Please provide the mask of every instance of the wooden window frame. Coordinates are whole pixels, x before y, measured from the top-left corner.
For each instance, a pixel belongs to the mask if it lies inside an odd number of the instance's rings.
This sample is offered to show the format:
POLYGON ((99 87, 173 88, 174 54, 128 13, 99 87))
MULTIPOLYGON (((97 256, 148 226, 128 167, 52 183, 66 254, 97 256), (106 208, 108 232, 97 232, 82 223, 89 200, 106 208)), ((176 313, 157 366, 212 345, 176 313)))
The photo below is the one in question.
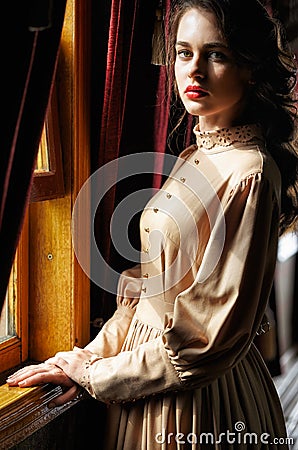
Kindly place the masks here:
POLYGON ((34 202, 48 200, 63 197, 65 193, 63 171, 62 156, 58 108, 56 86, 55 84, 51 95, 44 128, 47 156, 48 158, 49 170, 41 172, 35 172, 29 201, 34 202))
POLYGON ((16 302, 15 319, 15 331, 16 335, 0 343, 0 372, 3 372, 24 362, 28 357, 28 284, 29 280, 28 263, 28 214, 26 214, 24 223, 15 259, 13 272, 17 274, 17 280, 13 280, 15 287, 16 302))
MULTIPOLYGON (((27 211, 11 274, 11 280, 9 284, 13 287, 15 298, 15 336, 9 338, 0 343, 0 373, 19 365, 28 359, 28 307, 29 285, 29 211, 27 211)), ((44 127, 45 139, 49 170, 39 172, 35 172, 31 191, 30 202, 37 202, 59 198, 65 195, 63 172, 61 145, 56 86, 54 84, 54 88, 50 100, 44 127)))
MULTIPOLYGON (((90 175, 90 97, 89 93, 90 79, 90 38, 91 2, 82 2, 78 0, 67 0, 65 19, 62 32, 61 44, 58 68, 57 99, 61 98, 59 113, 61 140, 63 151, 64 195, 48 200, 31 202, 28 211, 28 218, 23 232, 24 236, 19 243, 18 256, 22 254, 29 260, 21 287, 28 294, 27 303, 21 292, 22 299, 20 321, 17 326, 23 328, 23 350, 19 338, 10 341, 11 357, 6 357, 10 365, 18 366, 20 362, 42 361, 53 355, 56 351, 71 349, 74 345, 83 346, 89 342, 90 322, 90 281, 77 262, 72 246, 71 233, 71 213, 76 198, 82 186, 90 175), (23 321, 26 314, 28 321, 23 321), (19 355, 14 359, 14 352, 19 355)), ((52 410, 48 408, 49 401, 61 393, 61 388, 48 385, 24 389, 8 386, 5 382, 7 374, 14 372, 13 368, 0 374, 0 448, 9 448, 33 433, 74 404, 74 402, 52 410)))

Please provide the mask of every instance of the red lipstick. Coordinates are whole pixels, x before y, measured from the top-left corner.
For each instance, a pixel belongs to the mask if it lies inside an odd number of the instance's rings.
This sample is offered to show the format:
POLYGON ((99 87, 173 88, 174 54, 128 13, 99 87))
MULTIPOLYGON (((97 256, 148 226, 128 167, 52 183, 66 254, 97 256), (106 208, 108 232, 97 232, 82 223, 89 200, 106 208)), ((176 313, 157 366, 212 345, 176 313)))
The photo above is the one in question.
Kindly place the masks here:
POLYGON ((188 98, 193 99, 198 99, 206 96, 207 94, 208 96, 208 92, 200 87, 201 86, 193 85, 189 85, 185 90, 185 92, 188 98))

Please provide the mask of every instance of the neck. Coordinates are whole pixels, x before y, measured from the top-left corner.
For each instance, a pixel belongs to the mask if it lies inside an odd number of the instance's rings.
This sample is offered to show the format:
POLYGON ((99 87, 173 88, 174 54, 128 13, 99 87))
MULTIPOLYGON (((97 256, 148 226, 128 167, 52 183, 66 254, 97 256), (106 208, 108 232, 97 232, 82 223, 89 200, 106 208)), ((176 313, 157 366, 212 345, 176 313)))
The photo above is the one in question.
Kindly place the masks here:
POLYGON ((220 129, 225 128, 230 128, 236 126, 241 126, 251 122, 247 108, 247 103, 243 101, 237 104, 230 114, 226 112, 225 114, 221 113, 215 114, 208 116, 199 116, 198 120, 200 131, 204 132, 207 131, 220 129))

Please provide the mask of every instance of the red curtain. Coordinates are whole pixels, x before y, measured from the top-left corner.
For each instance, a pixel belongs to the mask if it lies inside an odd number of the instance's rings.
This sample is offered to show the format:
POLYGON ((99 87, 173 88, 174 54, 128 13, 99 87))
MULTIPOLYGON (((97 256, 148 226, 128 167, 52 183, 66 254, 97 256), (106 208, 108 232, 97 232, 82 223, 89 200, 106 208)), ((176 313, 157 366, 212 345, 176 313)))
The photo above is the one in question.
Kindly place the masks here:
POLYGON ((42 2, 30 0, 22 1, 6 2, 2 18, 2 24, 0 33, 2 72, 2 89, 1 106, 2 110, 1 121, 0 183, 0 311, 4 301, 10 273, 29 195, 35 161, 49 97, 52 86, 65 10, 66 0, 46 0, 42 2))
MULTIPOLYGON (((125 155, 141 152, 155 152, 159 156, 168 151, 167 141, 169 130, 171 96, 168 92, 167 72, 165 66, 156 66, 151 63, 152 51, 152 41, 157 7, 161 2, 142 2, 138 0, 111 0, 110 21, 107 38, 106 49, 100 47, 97 54, 93 54, 93 60, 99 64, 97 77, 94 77, 92 89, 98 96, 97 103, 101 103, 101 94, 103 97, 100 125, 93 123, 92 129, 101 128, 97 138, 99 143, 96 149, 96 137, 93 146, 97 155, 93 170, 103 166, 108 162, 125 155), (98 62, 100 51, 106 60, 105 79, 100 90, 98 88, 101 76, 100 70, 105 64, 98 62)), ((116 183, 108 193, 99 206, 95 222, 95 233, 98 246, 102 255, 110 266, 119 273, 131 264, 116 253, 111 241, 110 230, 110 221, 112 214, 120 200, 131 193, 144 188, 160 187, 161 176, 153 173, 162 169, 163 158, 157 158, 150 175, 145 175, 136 181, 123 182, 120 187, 116 183)), ((91 319, 98 317, 109 318, 115 307, 115 296, 92 284, 91 299, 91 319)), ((171 0, 164 0, 163 4, 166 32, 167 34, 167 20, 171 7, 171 0)), ((104 30, 96 21, 93 25, 93 41, 95 45, 99 34, 98 29, 104 30)), ((132 234, 138 246, 138 221, 136 219, 132 234)), ((94 17, 100 16, 100 10, 92 12, 94 17)), ((117 178, 117 173, 113 173, 114 180, 109 180, 111 185, 117 178)), ((104 38, 101 33, 101 43, 104 38)))
MULTIPOLYGON (((151 44, 155 15, 155 2, 141 2, 137 0, 111 0, 109 27, 107 31, 106 48, 100 46, 98 29, 104 30, 105 25, 100 23, 101 16, 100 9, 94 9, 93 18, 99 17, 93 24, 93 41, 94 49, 93 60, 97 64, 93 69, 93 82, 92 89, 97 95, 97 101, 93 100, 93 112, 92 116, 96 118, 96 108, 98 103, 101 109, 100 128, 97 123, 91 125, 94 151, 97 156, 92 158, 94 162, 93 171, 109 162, 125 155, 137 152, 154 151, 154 127, 153 120, 156 102, 156 88, 158 80, 159 69, 151 64, 151 58, 152 48, 151 44), (101 70, 106 64, 106 69, 104 83, 102 79, 101 70), (98 82, 102 86, 98 90, 98 82), (97 134, 96 128, 101 132, 97 134)), ((111 188, 99 206, 95 221, 95 233, 98 246, 102 255, 109 265, 119 272, 125 268, 126 261, 118 255, 111 242, 110 229, 110 221, 114 210, 121 198, 138 187, 131 181, 123 182, 120 187, 116 184, 111 188)), ((115 309, 115 296, 93 284, 91 284, 91 319, 101 316, 107 319, 115 309)), ((152 174, 151 179, 145 181, 146 176, 142 181, 152 187, 152 174)), ((110 184, 117 180, 117 173, 114 173, 110 184)), ((106 38, 101 33, 101 43, 106 38)))
MULTIPOLYGON (((124 120, 129 75, 131 68, 130 64, 131 60, 132 44, 134 37, 136 16, 139 0, 135 0, 128 2, 121 0, 112 0, 111 11, 107 57, 106 74, 104 92, 104 98, 101 125, 98 165, 102 166, 112 160, 120 156, 120 149, 124 120)), ((99 238, 106 243, 104 249, 104 256, 108 257, 110 251, 109 222, 115 201, 116 185, 110 192, 104 205, 104 215, 106 219, 104 222, 100 222, 99 238)))
MULTIPOLYGON (((135 28, 138 11, 139 0, 111 0, 110 13, 107 41, 107 48, 95 48, 103 54, 94 56, 95 61, 102 56, 101 62, 97 72, 97 77, 94 81, 93 92, 98 91, 97 84, 101 76, 100 70, 106 65, 105 79, 102 88, 98 93, 97 103, 101 104, 100 132, 96 137, 99 146, 95 149, 96 156, 93 170, 103 166, 110 161, 118 158, 121 154, 121 145, 123 138, 123 129, 125 121, 125 113, 127 105, 127 95, 131 66, 132 50, 135 37, 135 28), (105 56, 107 61, 102 61, 105 56)), ((95 221, 95 232, 98 246, 102 255, 109 265, 113 262, 110 232, 110 220, 116 204, 117 183, 109 191, 100 205, 95 221)), ((100 289, 96 285, 91 285, 91 298, 95 297, 93 309, 91 303, 91 310, 95 309, 94 316, 98 315, 99 298, 103 312, 101 315, 108 317, 114 309, 114 297, 110 293, 100 289)), ((94 24, 93 41, 97 43, 98 29, 104 30, 104 25, 101 21, 101 8, 97 9, 95 4, 93 14, 98 14, 98 20, 94 24)), ((111 187, 115 183, 118 175, 115 171, 110 182, 111 187)), ((94 123, 91 127, 98 128, 98 124, 94 123)))

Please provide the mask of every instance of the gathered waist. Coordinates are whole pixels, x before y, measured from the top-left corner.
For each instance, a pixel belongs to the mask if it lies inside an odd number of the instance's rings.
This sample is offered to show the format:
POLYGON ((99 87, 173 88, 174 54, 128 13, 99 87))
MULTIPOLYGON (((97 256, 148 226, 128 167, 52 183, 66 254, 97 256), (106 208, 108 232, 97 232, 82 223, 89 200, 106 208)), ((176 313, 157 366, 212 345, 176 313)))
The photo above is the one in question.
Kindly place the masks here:
POLYGON ((136 309, 135 317, 145 324, 157 329, 164 330, 166 316, 172 315, 174 308, 174 303, 166 302, 157 297, 153 297, 143 298, 141 297, 136 309))

